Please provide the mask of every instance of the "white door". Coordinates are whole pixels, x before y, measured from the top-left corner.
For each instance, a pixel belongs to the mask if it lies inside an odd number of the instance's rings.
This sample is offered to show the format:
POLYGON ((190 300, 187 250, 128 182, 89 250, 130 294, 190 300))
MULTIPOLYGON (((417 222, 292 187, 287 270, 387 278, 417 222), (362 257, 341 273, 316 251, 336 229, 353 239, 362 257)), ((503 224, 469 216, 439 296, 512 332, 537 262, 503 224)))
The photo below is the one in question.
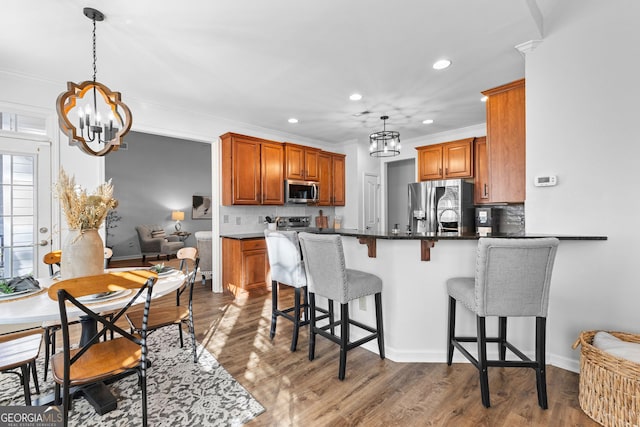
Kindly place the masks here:
POLYGON ((0 277, 13 277, 26 274, 32 274, 37 277, 48 274, 48 270, 41 261, 44 255, 51 250, 51 225, 52 221, 51 202, 50 142, 43 140, 32 139, 19 136, 0 134, 0 277))
POLYGON ((365 173, 364 178, 364 198, 363 202, 364 210, 364 226, 366 230, 375 231, 379 231, 379 219, 380 215, 379 210, 380 188, 378 175, 365 173))

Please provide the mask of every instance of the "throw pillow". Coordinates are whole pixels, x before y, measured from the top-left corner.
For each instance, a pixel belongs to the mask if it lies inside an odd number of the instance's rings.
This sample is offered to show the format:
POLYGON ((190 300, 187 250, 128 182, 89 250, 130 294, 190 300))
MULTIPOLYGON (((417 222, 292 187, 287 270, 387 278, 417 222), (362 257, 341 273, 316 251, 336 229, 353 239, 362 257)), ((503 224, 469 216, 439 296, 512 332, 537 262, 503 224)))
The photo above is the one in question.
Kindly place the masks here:
POLYGON ((151 236, 152 238, 165 237, 166 235, 164 230, 154 230, 152 231, 151 232, 151 236))

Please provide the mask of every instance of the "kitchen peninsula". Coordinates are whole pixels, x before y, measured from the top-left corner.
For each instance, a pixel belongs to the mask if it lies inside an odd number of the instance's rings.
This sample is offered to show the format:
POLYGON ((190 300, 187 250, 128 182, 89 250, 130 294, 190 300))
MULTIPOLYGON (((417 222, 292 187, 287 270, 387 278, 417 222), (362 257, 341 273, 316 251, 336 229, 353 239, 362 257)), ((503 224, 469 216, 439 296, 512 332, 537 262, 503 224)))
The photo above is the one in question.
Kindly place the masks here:
MULTIPOLYGON (((475 258, 478 236, 474 234, 445 233, 432 236, 402 233, 396 234, 347 229, 306 229, 310 232, 341 234, 347 267, 365 271, 378 275, 383 281, 383 302, 385 333, 386 357, 397 362, 445 362, 446 356, 447 296, 445 283, 448 278, 458 276, 473 277, 475 270, 475 258), (425 262, 425 245, 429 251, 430 262, 425 262)), ((558 283, 552 281, 549 321, 552 326, 548 335, 549 342, 560 341, 569 348, 577 333, 570 317, 563 315, 571 301, 555 302, 553 296, 555 287, 570 288, 571 292, 580 292, 580 283, 558 283)), ((591 241, 588 250, 600 251, 599 243, 607 240, 606 236, 552 235, 561 241, 554 269, 557 271, 573 267, 563 263, 565 253, 584 250, 585 241, 591 241)), ((510 339, 525 350, 533 350, 533 345, 528 318, 515 319, 510 322, 510 339)), ((373 299, 366 297, 351 303, 350 310, 355 320, 375 325, 375 317, 373 299)), ((475 332, 475 317, 462 311, 457 323, 462 334, 475 332)), ((252 241, 263 238, 262 232, 222 235, 223 240, 252 241)), ((548 236, 539 234, 501 235, 495 237, 514 238, 531 238, 548 236)), ((364 346, 371 351, 377 352, 375 345, 364 346)), ((496 333, 491 328, 493 322, 489 322, 489 333, 496 333)), ((554 365, 554 356, 550 355, 549 361, 554 365)), ((566 367, 567 363, 564 359, 560 364, 566 367)), ((465 361, 462 357, 453 361, 465 361)), ((555 352, 550 345, 549 352, 555 352)))

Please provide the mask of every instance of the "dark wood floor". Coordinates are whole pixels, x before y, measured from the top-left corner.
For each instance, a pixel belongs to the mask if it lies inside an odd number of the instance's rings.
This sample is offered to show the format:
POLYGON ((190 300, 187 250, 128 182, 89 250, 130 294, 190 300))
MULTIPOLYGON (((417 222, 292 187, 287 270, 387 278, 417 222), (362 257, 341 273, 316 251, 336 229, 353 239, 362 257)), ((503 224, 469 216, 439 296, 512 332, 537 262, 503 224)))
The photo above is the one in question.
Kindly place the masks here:
MULTIPOLYGON (((549 365, 547 374, 549 410, 540 409, 537 402, 534 370, 491 368, 489 374, 492 407, 486 410, 481 403, 477 370, 467 362, 449 367, 444 363, 399 363, 381 359, 375 354, 359 347, 349 352, 345 382, 337 379, 339 349, 337 345, 318 337, 315 361, 309 362, 307 355, 307 330, 302 329, 297 352, 289 352, 292 328, 290 322, 279 319, 277 332, 273 342, 269 338, 271 297, 269 292, 256 295, 213 294, 209 282, 205 286, 197 285, 194 300, 197 338, 238 381, 265 407, 266 411, 247 425, 256 426, 493 426, 598 426, 580 410, 578 402, 578 375, 549 365)), ((291 301, 293 293, 285 286, 282 293, 286 301, 291 301)), ((165 297, 163 303, 172 304, 174 299, 165 297)))

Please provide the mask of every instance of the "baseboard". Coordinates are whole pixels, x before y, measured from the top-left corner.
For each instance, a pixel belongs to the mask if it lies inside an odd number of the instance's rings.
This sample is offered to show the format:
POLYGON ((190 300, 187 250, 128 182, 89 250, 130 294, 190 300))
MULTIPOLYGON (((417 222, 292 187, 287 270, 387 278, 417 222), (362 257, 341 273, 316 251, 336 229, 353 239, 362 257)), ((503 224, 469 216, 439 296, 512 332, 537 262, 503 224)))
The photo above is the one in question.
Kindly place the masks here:
MULTIPOLYGON (((400 363, 446 363, 447 359, 446 350, 437 351, 419 350, 410 351, 398 349, 385 345, 385 357, 392 361, 400 363)), ((579 374, 579 360, 576 360, 555 354, 547 353, 547 364, 579 374)), ((378 355, 378 350, 377 341, 373 340, 363 345, 362 347, 378 355)), ((470 363, 458 350, 454 351, 453 363, 470 363)), ((498 359, 498 351, 488 349, 487 353, 488 359, 498 359)), ((524 352, 529 358, 534 359, 536 355, 532 352, 524 352)))

